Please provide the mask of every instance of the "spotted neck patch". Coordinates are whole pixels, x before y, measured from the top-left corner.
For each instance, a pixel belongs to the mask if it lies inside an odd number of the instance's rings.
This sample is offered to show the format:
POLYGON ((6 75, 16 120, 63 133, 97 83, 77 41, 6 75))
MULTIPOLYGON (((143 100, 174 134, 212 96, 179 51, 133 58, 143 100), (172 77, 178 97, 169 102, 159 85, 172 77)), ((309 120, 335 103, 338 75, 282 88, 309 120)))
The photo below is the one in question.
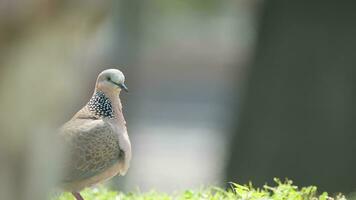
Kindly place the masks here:
POLYGON ((103 117, 114 118, 114 112, 112 108, 112 104, 109 98, 107 98, 103 92, 99 91, 97 92, 96 92, 90 100, 89 99, 88 106, 89 110, 97 117, 103 117))

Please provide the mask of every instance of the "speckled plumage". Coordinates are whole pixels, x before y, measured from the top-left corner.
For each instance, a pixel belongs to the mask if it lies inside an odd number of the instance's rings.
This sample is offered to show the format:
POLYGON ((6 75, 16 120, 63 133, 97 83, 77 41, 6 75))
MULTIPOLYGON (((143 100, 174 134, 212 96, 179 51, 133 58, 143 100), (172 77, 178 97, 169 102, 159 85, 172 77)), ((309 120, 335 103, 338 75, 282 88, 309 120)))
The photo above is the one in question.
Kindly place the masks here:
POLYGON ((89 99, 88 106, 89 110, 97 117, 106 117, 113 118, 114 116, 112 106, 110 99, 106 97, 104 93, 100 91, 99 91, 97 92, 96 92, 90 100, 89 99))
POLYGON ((98 77, 95 90, 93 95, 86 105, 69 121, 62 126, 60 133, 67 150, 67 158, 64 167, 66 172, 63 178, 62 188, 68 191, 75 192, 79 191, 84 188, 94 185, 110 178, 116 175, 123 175, 127 172, 131 158, 131 146, 129 138, 127 134, 126 125, 122 112, 121 102, 119 96, 121 89, 118 85, 123 84, 124 77, 120 79, 120 75, 123 76, 121 72, 117 70, 104 70, 98 77), (110 76, 114 76, 112 78, 123 82, 111 84, 110 76))

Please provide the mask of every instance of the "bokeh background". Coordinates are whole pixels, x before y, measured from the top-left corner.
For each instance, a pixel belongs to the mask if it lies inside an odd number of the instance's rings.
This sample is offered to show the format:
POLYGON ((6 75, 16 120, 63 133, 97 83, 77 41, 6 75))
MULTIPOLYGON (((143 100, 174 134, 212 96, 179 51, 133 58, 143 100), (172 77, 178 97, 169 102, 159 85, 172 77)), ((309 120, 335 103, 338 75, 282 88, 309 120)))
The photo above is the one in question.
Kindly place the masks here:
POLYGON ((132 191, 138 188, 142 191, 154 190, 169 192, 209 185, 226 186, 229 181, 245 183, 251 180, 258 185, 272 182, 273 177, 290 178, 298 185, 317 185, 323 190, 348 193, 356 190, 356 138, 355 134, 356 92, 356 55, 353 49, 356 45, 355 10, 356 4, 352 2, 315 1, 251 0, 171 0, 84 1, 34 0, 0 0, 0 164, 0 199, 46 199, 59 177, 58 169, 61 163, 61 148, 56 142, 56 129, 65 122, 88 101, 92 93, 97 74, 104 69, 116 67, 125 73, 130 93, 121 94, 130 137, 133 145, 133 159, 127 176, 114 178, 108 186, 123 191, 132 191))

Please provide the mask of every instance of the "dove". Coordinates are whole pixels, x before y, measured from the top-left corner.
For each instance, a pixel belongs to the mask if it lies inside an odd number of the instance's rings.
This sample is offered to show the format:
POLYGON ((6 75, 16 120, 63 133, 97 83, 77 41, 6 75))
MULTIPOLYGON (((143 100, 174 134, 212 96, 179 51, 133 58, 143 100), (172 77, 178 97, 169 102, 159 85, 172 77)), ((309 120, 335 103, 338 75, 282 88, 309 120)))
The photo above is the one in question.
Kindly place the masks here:
POLYGON ((122 90, 128 92, 128 89, 125 84, 125 76, 120 70, 114 69, 108 69, 103 71, 98 75, 93 95, 85 106, 80 110, 67 122, 60 128, 59 135, 64 144, 66 149, 65 153, 67 158, 64 162, 65 173, 61 182, 61 188, 72 193, 77 200, 84 200, 79 191, 87 187, 90 187, 109 179, 117 175, 125 175, 129 168, 131 157, 131 145, 126 126, 126 122, 123 115, 121 102, 119 95, 122 90))

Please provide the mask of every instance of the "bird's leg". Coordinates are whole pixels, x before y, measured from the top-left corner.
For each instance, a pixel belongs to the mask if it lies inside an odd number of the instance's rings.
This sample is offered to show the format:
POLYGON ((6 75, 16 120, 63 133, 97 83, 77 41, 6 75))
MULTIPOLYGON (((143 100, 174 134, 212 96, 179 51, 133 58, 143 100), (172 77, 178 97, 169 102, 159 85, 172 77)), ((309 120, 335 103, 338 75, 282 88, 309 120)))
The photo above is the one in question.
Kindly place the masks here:
POLYGON ((72 192, 72 194, 76 199, 77 200, 84 200, 84 199, 80 194, 79 192, 72 192))

